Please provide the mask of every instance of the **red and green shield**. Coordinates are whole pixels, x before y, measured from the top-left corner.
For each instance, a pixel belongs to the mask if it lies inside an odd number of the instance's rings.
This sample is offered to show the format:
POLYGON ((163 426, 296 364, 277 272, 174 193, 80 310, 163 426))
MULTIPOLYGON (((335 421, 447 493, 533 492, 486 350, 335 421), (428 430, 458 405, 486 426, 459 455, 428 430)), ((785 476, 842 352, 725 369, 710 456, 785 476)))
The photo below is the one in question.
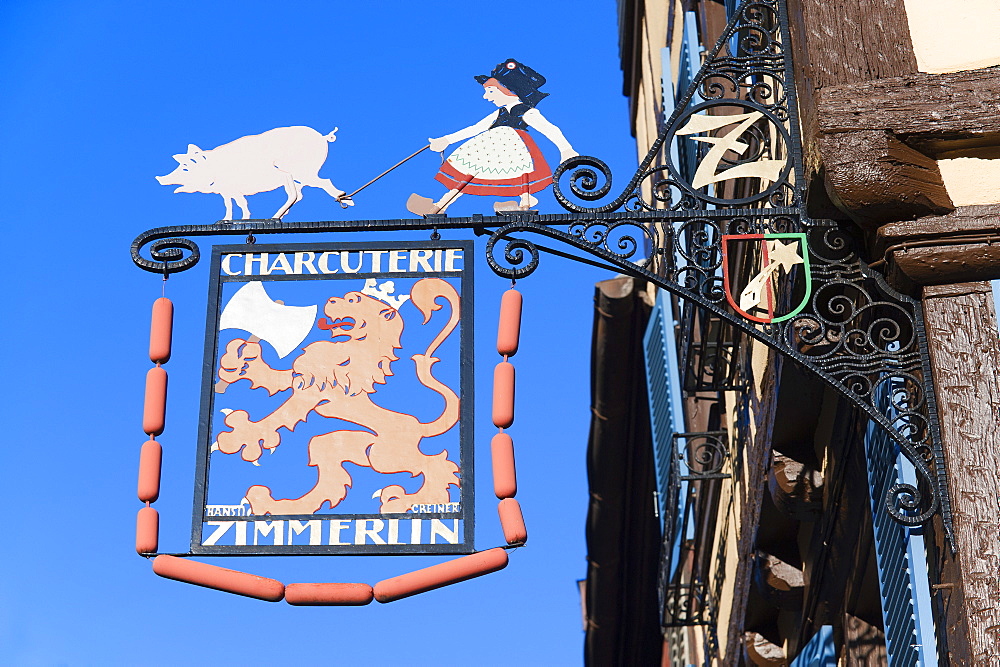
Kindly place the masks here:
POLYGON ((792 318, 804 308, 811 294, 811 280, 809 256, 806 245, 806 236, 802 233, 772 233, 768 234, 728 235, 722 236, 723 274, 726 298, 737 313, 755 322, 776 323, 792 318))

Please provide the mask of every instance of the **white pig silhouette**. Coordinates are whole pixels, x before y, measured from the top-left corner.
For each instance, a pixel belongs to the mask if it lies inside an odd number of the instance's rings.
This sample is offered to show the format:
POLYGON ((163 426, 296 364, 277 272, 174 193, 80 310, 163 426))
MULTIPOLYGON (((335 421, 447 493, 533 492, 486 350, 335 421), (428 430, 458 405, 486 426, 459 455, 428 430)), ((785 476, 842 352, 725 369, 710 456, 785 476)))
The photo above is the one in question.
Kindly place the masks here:
POLYGON ((245 136, 213 149, 204 151, 190 143, 187 153, 172 156, 180 164, 172 173, 155 177, 161 185, 180 185, 174 192, 199 192, 220 194, 225 200, 225 220, 232 220, 232 201, 236 202, 243 214, 242 220, 251 218, 245 196, 284 187, 289 198, 272 218, 281 219, 295 203, 302 198, 302 185, 321 188, 343 204, 354 205, 352 201, 328 179, 320 178, 317 173, 327 158, 328 144, 336 140, 337 127, 326 136, 309 127, 294 126, 276 128, 257 135, 245 136))

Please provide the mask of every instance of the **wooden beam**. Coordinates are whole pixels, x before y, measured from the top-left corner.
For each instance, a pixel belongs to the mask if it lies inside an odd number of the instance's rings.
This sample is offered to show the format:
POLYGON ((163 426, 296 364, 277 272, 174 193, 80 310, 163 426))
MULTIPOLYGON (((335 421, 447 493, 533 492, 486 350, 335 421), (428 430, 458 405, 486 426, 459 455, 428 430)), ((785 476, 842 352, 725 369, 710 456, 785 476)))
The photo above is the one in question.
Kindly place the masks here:
POLYGON ((954 525, 956 553, 952 554, 945 547, 939 550, 931 585, 939 595, 946 627, 939 638, 947 642, 945 660, 948 664, 975 665, 994 664, 1000 642, 1000 602, 996 593, 1000 588, 1000 450, 997 446, 997 415, 1000 411, 1000 341, 991 285, 983 282, 924 287, 923 304, 935 386, 954 525))
MULTIPOLYGON (((896 137, 893 124, 886 121, 885 115, 868 112, 886 105, 885 99, 897 93, 895 87, 913 86, 918 74, 903 0, 844 0, 833 4, 827 0, 789 0, 791 34, 802 127, 802 142, 806 181, 810 186, 811 211, 824 216, 835 216, 824 196, 864 228, 873 229, 887 221, 946 213, 953 208, 935 162, 896 137), (882 97, 870 99, 877 91, 882 97), (879 81, 892 82, 879 87, 879 81)), ((921 91, 907 90, 905 98, 910 101, 921 91)))
POLYGON ((875 242, 875 254, 887 263, 886 275, 891 284, 903 291, 913 292, 912 286, 980 281, 1000 279, 1000 204, 962 207, 947 215, 926 217, 915 220, 886 224, 879 229, 875 242))
POLYGON ((823 477, 821 472, 782 454, 775 452, 768 476, 768 487, 775 507, 788 516, 799 521, 816 521, 822 512, 823 492, 823 477))
POLYGON ((700 0, 700 7, 697 12, 700 24, 702 46, 707 50, 712 49, 728 25, 727 10, 722 0, 700 0))
POLYGON ((799 610, 802 605, 805 580, 802 570, 771 554, 758 550, 755 560, 756 566, 754 578, 755 584, 764 599, 780 609, 799 610))
POLYGON ((886 222, 950 212, 954 207, 944 185, 936 161, 907 146, 889 133, 881 130, 860 130, 848 132, 821 135, 819 144, 825 168, 826 188, 832 199, 860 225, 873 231, 886 222))
POLYGON ((744 637, 744 644, 747 660, 753 665, 760 667, 787 667, 788 663, 784 648, 773 643, 758 632, 745 632, 744 637))
POLYGON ((869 229, 887 221, 943 214, 953 209, 934 158, 968 155, 998 158, 1000 141, 1000 67, 943 74, 918 73, 902 0, 826 2, 822 0, 790 0, 792 38, 803 128, 803 147, 807 179, 814 187, 821 184, 834 203, 862 226, 869 229), (893 218, 894 202, 902 203, 893 218))
POLYGON ((954 147, 955 142, 962 141, 964 146, 995 145, 1000 139, 1000 65, 989 68, 942 74, 913 73, 895 77, 853 82, 831 83, 816 92, 816 111, 819 132, 825 134, 871 130, 888 130, 919 150, 935 156, 954 147))
POLYGON ((827 0, 789 0, 789 11, 792 18, 792 40, 795 47, 797 69, 817 88, 838 84, 867 81, 917 72, 917 65, 911 42, 904 4, 904 0, 840 0, 834 3, 827 0))
POLYGON ((1000 239, 1000 204, 983 205, 959 207, 953 212, 944 216, 934 216, 888 224, 880 228, 877 235, 876 248, 880 253, 888 252, 900 243, 911 242, 915 244, 931 245, 923 242, 941 242, 947 239, 963 237, 988 236, 1000 239))
POLYGON ((820 135, 816 111, 816 95, 818 90, 831 86, 910 74, 918 70, 910 39, 903 0, 882 0, 875 2, 864 0, 846 0, 834 3, 827 0, 788 0, 792 50, 802 129, 803 156, 807 182, 813 183, 822 172, 823 159, 817 143, 820 135), (861 36, 870 37, 875 41, 869 41, 861 36))

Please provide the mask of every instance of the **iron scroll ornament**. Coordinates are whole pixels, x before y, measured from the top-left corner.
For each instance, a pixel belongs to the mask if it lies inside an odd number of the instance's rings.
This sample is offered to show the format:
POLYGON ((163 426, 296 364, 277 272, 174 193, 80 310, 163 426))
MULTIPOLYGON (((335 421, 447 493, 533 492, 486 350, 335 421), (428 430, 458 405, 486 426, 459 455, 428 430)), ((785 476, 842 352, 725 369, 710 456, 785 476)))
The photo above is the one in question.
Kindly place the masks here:
POLYGON ((543 250, 646 280, 708 311, 818 376, 884 429, 914 467, 917 484, 898 483, 889 490, 884 501, 891 516, 904 525, 920 525, 940 511, 947 538, 952 544, 952 518, 923 318, 918 302, 895 291, 852 250, 848 237, 833 221, 809 219, 805 213, 800 141, 793 81, 785 0, 744 0, 626 186, 606 203, 612 190, 612 170, 598 158, 580 155, 563 162, 555 171, 554 195, 569 214, 539 215, 531 212, 461 218, 433 215, 418 219, 342 221, 289 223, 276 220, 222 221, 213 225, 164 227, 143 232, 132 243, 133 262, 147 271, 168 274, 186 270, 198 262, 198 246, 187 237, 254 234, 466 229, 488 235, 486 259, 494 273, 513 280, 532 274, 543 250), (739 315, 727 301, 723 281, 723 236, 804 234, 813 289, 801 310, 781 322, 756 322, 739 315), (573 254, 538 244, 525 235, 539 235, 576 250, 573 254), (141 256, 147 245, 152 259, 141 256))
POLYGON ((923 320, 919 302, 896 292, 851 249, 846 237, 833 221, 798 219, 789 213, 747 216, 725 211, 705 211, 680 223, 656 219, 642 235, 615 235, 623 228, 632 228, 646 216, 576 220, 567 233, 525 218, 498 228, 487 243, 487 260, 493 270, 504 277, 521 278, 531 273, 537 263, 538 250, 524 237, 506 241, 503 258, 518 265, 507 268, 500 265, 496 245, 513 234, 533 233, 558 240, 605 261, 609 268, 648 281, 707 310, 815 374, 882 427, 914 467, 919 484, 896 483, 888 492, 885 501, 891 517, 908 526, 923 524, 940 510, 950 540, 951 516, 932 385, 923 320), (722 262, 720 240, 727 231, 738 232, 746 229, 803 230, 808 240, 813 289, 809 302, 797 315, 779 323, 756 323, 735 314, 726 300, 719 274, 722 262), (664 246, 644 257, 639 256, 645 238, 662 240, 664 246))

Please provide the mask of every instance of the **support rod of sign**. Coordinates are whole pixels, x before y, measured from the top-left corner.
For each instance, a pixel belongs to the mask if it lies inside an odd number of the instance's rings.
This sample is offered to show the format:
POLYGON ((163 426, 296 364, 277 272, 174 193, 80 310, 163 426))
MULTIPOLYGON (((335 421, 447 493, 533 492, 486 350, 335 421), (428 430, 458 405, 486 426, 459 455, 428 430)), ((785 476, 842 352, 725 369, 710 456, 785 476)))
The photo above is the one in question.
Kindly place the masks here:
MULTIPOLYGON (((589 214, 584 218, 577 214, 542 214, 532 211, 490 216, 478 215, 451 218, 444 215, 436 215, 419 218, 292 222, 273 219, 223 220, 207 225, 177 225, 149 229, 138 235, 131 244, 130 250, 133 261, 139 268, 157 274, 182 272, 195 266, 200 258, 200 250, 188 237, 334 233, 377 231, 417 231, 459 229, 470 229, 479 234, 489 233, 489 229, 499 227, 517 220, 526 220, 550 226, 569 226, 584 221, 604 221, 608 223, 659 224, 670 222, 683 222, 691 218, 691 214, 683 211, 657 210, 633 211, 589 214), (143 258, 143 251, 149 252, 151 259, 143 258)), ((718 209, 704 212, 698 217, 716 219, 728 219, 747 212, 739 209, 718 209)), ((798 215, 798 208, 768 208, 768 213, 775 215, 798 215)))
MULTIPOLYGON (((401 160, 394 165, 352 192, 341 198, 342 199, 352 199, 357 194, 400 166, 429 148, 431 146, 428 144, 413 153, 407 157, 401 160)), ((347 204, 341 201, 341 208, 347 208, 347 204)))

